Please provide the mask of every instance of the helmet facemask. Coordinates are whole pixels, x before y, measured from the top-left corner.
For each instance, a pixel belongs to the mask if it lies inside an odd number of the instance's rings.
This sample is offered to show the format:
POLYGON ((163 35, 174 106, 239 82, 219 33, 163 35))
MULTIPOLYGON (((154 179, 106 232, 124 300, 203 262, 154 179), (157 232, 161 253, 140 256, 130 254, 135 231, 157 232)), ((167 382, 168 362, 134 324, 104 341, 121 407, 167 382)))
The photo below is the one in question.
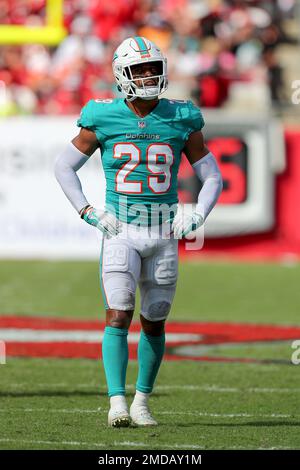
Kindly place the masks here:
POLYGON ((166 58, 160 59, 156 58, 152 60, 143 60, 126 65, 116 65, 114 68, 115 77, 118 84, 118 89, 124 93, 128 101, 132 101, 138 98, 146 100, 151 100, 156 98, 167 89, 167 85, 166 58), (158 64, 158 74, 142 77, 134 77, 132 71, 132 66, 136 65, 149 64, 149 63, 158 64), (151 79, 155 80, 157 84, 149 86, 144 83, 151 79), (139 85, 135 83, 139 81, 139 85))

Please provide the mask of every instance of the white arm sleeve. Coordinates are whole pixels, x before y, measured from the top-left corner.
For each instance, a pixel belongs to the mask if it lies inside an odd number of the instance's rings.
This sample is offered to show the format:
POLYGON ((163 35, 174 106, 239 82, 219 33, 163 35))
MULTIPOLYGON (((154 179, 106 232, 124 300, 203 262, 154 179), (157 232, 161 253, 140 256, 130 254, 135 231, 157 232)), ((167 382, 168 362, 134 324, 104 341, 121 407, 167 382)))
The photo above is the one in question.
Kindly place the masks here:
POLYGON ((200 214, 205 220, 215 205, 221 192, 223 188, 222 177, 214 155, 210 151, 206 156, 195 162, 192 166, 196 174, 203 185, 198 197, 198 200, 196 208, 196 212, 200 214))
POLYGON ((86 162, 90 157, 81 152, 70 142, 58 157, 56 160, 54 169, 56 178, 65 194, 75 209, 79 212, 84 206, 88 205, 88 202, 83 193, 81 183, 76 173, 86 162))

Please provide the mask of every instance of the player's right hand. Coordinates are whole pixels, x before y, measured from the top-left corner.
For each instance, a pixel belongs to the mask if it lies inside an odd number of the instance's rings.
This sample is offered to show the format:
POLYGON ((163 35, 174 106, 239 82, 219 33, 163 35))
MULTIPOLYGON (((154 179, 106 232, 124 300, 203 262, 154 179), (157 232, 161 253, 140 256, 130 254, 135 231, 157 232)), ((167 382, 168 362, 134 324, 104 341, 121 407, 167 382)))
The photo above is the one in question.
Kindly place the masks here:
POLYGON ((174 238, 181 239, 187 236, 190 232, 194 231, 199 227, 203 225, 204 221, 203 217, 195 212, 190 214, 182 213, 177 213, 174 219, 172 224, 172 228, 174 233, 174 238))
POLYGON ((111 213, 104 211, 100 209, 96 209, 89 205, 85 207, 80 211, 80 217, 86 221, 87 223, 96 227, 108 238, 116 235, 122 231, 122 223, 111 213))

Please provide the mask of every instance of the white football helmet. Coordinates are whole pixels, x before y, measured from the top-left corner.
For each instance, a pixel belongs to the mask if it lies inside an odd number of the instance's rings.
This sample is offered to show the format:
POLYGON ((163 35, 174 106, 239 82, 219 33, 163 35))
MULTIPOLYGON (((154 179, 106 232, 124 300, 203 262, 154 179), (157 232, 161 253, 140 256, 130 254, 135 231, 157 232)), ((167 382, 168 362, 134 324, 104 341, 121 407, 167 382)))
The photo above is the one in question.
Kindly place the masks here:
POLYGON ((115 51, 113 59, 113 71, 119 90, 126 94, 127 101, 132 101, 138 97, 146 100, 150 100, 157 97, 166 90, 168 85, 167 74, 167 60, 163 55, 159 48, 151 41, 143 37, 136 36, 125 39, 115 51), (142 85, 138 87, 134 82, 131 69, 131 65, 149 63, 152 62, 158 63, 160 67, 158 75, 138 79, 142 85), (158 83, 154 86, 145 86, 144 82, 150 78, 156 78, 158 83))

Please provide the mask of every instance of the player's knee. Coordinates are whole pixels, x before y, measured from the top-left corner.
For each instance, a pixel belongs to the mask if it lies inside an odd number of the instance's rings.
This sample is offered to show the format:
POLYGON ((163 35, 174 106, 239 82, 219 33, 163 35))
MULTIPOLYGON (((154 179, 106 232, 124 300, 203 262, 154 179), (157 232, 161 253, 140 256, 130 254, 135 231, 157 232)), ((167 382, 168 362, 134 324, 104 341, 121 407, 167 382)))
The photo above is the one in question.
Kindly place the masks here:
POLYGON ((143 330, 146 334, 153 336, 161 336, 164 332, 164 330, 165 320, 155 321, 150 321, 147 319, 142 315, 140 317, 143 330))
POLYGON ((113 318, 115 319, 111 319, 110 323, 109 321, 109 326, 113 327, 114 328, 124 329, 128 329, 130 325, 130 323, 127 319, 113 318))
POLYGON ((130 325, 133 313, 133 311, 126 311, 111 309, 109 309, 106 316, 108 325, 115 328, 128 329, 130 325))
POLYGON ((156 302, 150 305, 149 308, 149 313, 153 319, 154 318, 160 316, 167 316, 170 310, 171 304, 165 301, 159 301, 161 302, 156 302))
POLYGON ((170 302, 164 301, 158 301, 152 303, 148 305, 147 310, 147 312, 143 313, 143 316, 147 319, 151 321, 155 322, 166 319, 169 313, 171 306, 170 302))

